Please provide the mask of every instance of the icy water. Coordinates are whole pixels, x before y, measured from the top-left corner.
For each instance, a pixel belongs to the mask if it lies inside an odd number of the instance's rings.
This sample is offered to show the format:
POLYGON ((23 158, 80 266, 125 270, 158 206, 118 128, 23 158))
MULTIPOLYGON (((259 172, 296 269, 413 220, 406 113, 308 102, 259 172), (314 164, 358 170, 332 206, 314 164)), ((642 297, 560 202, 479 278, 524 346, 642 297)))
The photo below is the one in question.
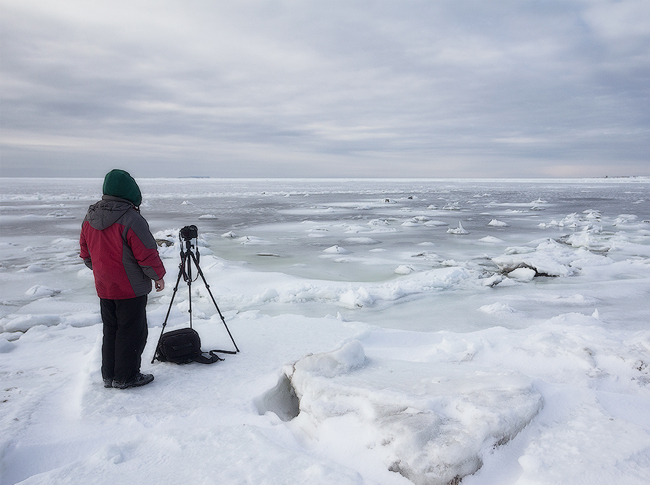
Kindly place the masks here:
MULTIPOLYGON (((584 231, 610 248, 609 240, 629 223, 635 223, 634 230, 625 235, 645 241, 650 226, 650 183, 643 179, 547 181, 506 180, 484 181, 418 180, 291 180, 147 179, 139 181, 145 198, 142 210, 153 232, 168 233, 175 240, 174 232, 184 225, 195 224, 209 249, 222 259, 244 263, 253 271, 277 272, 309 281, 330 281, 377 285, 399 282, 404 273, 421 272, 435 268, 462 267, 486 277, 500 271, 492 260, 512 247, 526 246, 543 239, 559 240, 584 231), (461 224, 467 234, 449 233, 461 224)), ((57 238, 75 239, 88 204, 100 198, 101 180, 12 179, 2 181, 2 208, 3 242, 17 244, 24 252, 13 251, 4 264, 5 271, 58 264, 62 255, 35 249, 57 238)), ((305 298, 301 305, 286 305, 273 301, 245 305, 273 314, 293 312, 315 316, 340 312, 345 316, 384 326, 418 330, 472 330, 492 326, 495 321, 467 308, 470 299, 477 308, 493 299, 493 292, 459 283, 429 291, 417 291, 392 300, 357 305, 352 309, 326 298, 305 298), (420 318, 428 311, 432 318, 420 318)), ((559 298, 551 308, 542 295, 532 302, 520 294, 530 292, 530 288, 508 288, 508 299, 517 299, 521 308, 545 319, 559 311, 580 308, 580 304, 572 300, 565 304, 559 298)), ((540 295, 573 292, 573 280, 539 277, 532 283, 540 295)), ((629 253, 612 251, 609 258, 627 258, 629 253)), ((608 312, 608 301, 600 303, 600 311, 608 312)), ((521 324, 512 320, 499 323, 508 326, 521 324)), ((172 277, 177 273, 172 266, 168 271, 172 277)))

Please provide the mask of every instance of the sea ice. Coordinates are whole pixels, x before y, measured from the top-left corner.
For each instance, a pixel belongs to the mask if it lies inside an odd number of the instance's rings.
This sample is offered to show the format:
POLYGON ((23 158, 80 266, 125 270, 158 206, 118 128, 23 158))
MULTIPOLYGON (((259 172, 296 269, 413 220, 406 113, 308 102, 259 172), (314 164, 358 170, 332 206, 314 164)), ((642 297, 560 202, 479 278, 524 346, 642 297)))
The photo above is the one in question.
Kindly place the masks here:
MULTIPOLYGON (((100 197, 102 180, 2 179, 0 195, 0 370, 3 413, 0 418, 0 482, 5 483, 167 483, 182 470, 184 482, 364 484, 459 483, 464 485, 521 484, 647 484, 650 473, 650 314, 648 310, 650 245, 649 179, 544 181, 340 180, 142 180, 144 210, 168 271, 166 290, 149 294, 148 313, 150 332, 142 368, 157 377, 149 387, 122 392, 103 388, 101 376, 101 320, 91 272, 78 257, 78 233, 86 208, 100 197), (169 309, 169 330, 188 326, 189 295, 184 281, 169 308, 179 261, 178 227, 198 224, 202 268, 241 352, 213 366, 150 364, 159 331, 169 309), (463 222, 450 231, 437 229, 457 220, 461 210, 463 222), (491 220, 508 220, 508 228, 489 226, 491 220), (479 237, 455 237, 460 228, 479 237)), ((203 283, 192 284, 193 323, 205 349, 224 348, 231 343, 203 283)))

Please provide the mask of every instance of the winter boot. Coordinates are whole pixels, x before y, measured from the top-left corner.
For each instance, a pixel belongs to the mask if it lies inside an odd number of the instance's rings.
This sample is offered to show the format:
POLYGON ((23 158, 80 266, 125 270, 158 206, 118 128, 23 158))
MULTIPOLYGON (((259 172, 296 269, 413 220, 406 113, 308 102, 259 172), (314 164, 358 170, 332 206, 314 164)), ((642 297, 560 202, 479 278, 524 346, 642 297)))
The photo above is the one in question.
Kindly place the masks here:
POLYGON ((125 382, 113 381, 113 387, 120 389, 126 389, 132 387, 136 387, 143 386, 150 383, 154 380, 154 376, 151 374, 145 374, 139 373, 129 380, 125 382))

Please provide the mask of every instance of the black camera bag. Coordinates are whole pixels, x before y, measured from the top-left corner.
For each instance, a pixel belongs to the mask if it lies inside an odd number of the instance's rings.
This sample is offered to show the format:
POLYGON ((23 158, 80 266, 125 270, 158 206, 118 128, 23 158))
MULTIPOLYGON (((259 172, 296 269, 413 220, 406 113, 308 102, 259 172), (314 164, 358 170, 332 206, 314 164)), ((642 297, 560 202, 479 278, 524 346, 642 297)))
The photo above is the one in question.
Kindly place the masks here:
POLYGON ((166 361, 180 364, 184 364, 192 362, 197 362, 205 364, 211 364, 215 362, 223 360, 214 351, 204 352, 201 351, 201 342, 198 332, 191 328, 185 328, 168 332, 162 334, 156 352, 156 358, 162 362, 166 361))

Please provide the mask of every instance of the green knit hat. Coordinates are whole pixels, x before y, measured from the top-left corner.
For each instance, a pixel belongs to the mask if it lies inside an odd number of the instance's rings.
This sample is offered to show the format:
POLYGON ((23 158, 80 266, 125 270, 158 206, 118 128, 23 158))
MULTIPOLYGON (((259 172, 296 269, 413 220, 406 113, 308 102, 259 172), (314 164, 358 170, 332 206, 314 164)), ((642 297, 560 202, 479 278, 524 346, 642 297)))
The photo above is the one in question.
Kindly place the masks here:
POLYGON ((133 203, 137 207, 141 204, 142 200, 141 192, 137 184, 131 175, 126 171, 118 169, 114 169, 105 176, 103 187, 103 194, 120 198, 125 199, 133 203))

